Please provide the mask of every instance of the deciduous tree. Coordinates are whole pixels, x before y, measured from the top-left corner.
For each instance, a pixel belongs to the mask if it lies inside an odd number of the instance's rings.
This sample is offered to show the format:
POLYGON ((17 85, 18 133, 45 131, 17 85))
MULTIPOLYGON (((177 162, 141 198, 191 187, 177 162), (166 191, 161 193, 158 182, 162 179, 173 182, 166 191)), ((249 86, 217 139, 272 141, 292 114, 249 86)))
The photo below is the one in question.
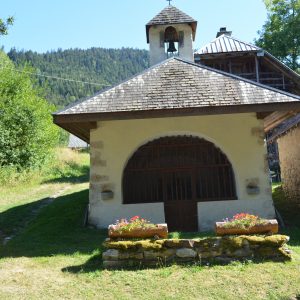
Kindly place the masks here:
POLYGON ((0 35, 7 35, 8 33, 8 27, 12 25, 13 25, 14 21, 14 18, 12 17, 8 17, 6 20, 0 19, 0 35))
POLYGON ((257 45, 263 48, 271 53, 294 70, 299 70, 300 66, 299 56, 300 58, 300 0, 264 0, 268 13, 268 18, 262 29, 259 33, 260 37, 256 42, 257 45))

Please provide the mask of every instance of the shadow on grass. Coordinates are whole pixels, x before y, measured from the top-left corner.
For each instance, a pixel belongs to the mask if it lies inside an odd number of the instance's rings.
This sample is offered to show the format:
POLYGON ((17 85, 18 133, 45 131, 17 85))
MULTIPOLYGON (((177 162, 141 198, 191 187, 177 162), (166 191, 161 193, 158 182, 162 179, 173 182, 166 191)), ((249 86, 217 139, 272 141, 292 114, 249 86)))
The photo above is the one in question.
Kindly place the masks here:
MULTIPOLYGON (((62 271, 71 273, 90 272, 98 271, 102 269, 102 244, 107 236, 107 231, 83 227, 84 214, 88 203, 88 190, 82 191, 59 197, 55 201, 39 210, 39 212, 34 218, 29 220, 29 215, 43 204, 44 199, 28 204, 12 208, 0 214, 0 230, 10 232, 16 227, 20 227, 21 231, 9 242, 4 246, 0 244, 0 257, 35 257, 59 255, 71 255, 77 253, 92 255, 83 265, 65 267, 62 271), (25 222, 28 226, 22 228, 25 222)), ((300 228, 295 228, 282 232, 291 236, 290 246, 300 246, 300 228)), ((185 233, 171 233, 170 238, 190 238, 207 236, 213 234, 185 233)))
POLYGON ((87 260, 84 264, 75 266, 69 266, 62 269, 62 272, 77 274, 80 273, 91 273, 105 269, 103 268, 102 259, 102 254, 96 254, 87 260))
MULTIPOLYGON (((81 183, 88 182, 89 180, 89 170, 90 170, 89 166, 85 165, 80 165, 76 163, 70 163, 67 165, 69 165, 63 172, 59 169, 56 170, 56 174, 58 174, 53 178, 48 179, 44 181, 42 182, 44 183, 81 183)), ((55 174, 55 170, 53 171, 55 174)))
MULTIPOLYGON (((100 249, 102 243, 106 236, 106 231, 83 227, 84 214, 88 203, 88 190, 78 192, 60 197, 50 204, 40 210, 38 215, 22 230, 9 242, 4 246, 0 244, 0 257, 29 257, 50 256, 59 254, 66 255, 77 253, 91 254, 100 249)), ((24 205, 10 209, 0 214, 0 223, 2 227, 7 222, 11 228, 17 223, 21 224, 24 220, 26 214, 34 209, 40 204, 42 200, 30 204, 24 205)))

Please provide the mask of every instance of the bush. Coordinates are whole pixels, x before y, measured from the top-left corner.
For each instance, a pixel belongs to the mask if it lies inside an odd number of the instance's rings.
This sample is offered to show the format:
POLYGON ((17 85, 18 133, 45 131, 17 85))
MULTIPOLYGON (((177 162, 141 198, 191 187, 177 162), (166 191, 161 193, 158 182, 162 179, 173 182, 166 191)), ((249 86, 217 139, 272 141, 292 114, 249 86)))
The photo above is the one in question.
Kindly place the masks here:
POLYGON ((3 52, 0 52, 0 150, 0 168, 5 168, 7 173, 14 169, 18 172, 26 170, 35 169, 41 167, 49 157, 52 151, 58 142, 58 128, 53 124, 51 114, 55 110, 55 106, 49 105, 41 96, 41 91, 34 87, 34 82, 27 72, 31 70, 25 67, 23 71, 16 70, 13 64, 3 52))

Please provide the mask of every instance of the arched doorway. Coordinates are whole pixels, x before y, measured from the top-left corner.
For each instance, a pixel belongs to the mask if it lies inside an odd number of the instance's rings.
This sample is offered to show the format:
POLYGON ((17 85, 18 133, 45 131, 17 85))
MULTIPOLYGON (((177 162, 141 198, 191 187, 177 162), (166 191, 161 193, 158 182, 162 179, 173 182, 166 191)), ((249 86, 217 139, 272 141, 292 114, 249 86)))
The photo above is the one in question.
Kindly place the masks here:
POLYGON ((233 170, 231 164, 225 154, 211 142, 200 138, 189 136, 174 136, 160 138, 150 142, 140 147, 133 155, 128 162, 124 170, 123 179, 123 204, 164 202, 165 218, 171 231, 177 230, 182 231, 198 231, 197 202, 206 201, 211 201, 230 200, 237 199, 236 194, 235 182, 233 170))

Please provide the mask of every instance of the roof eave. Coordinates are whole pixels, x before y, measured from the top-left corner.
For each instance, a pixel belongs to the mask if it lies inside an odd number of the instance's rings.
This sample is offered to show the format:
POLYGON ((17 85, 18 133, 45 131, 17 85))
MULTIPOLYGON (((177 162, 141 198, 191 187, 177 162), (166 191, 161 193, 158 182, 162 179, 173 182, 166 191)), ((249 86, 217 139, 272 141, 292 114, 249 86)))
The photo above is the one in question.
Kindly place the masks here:
POLYGON ((291 110, 300 111, 300 101, 290 101, 292 102, 278 103, 272 103, 250 104, 238 105, 216 106, 195 107, 187 108, 160 109, 150 110, 108 112, 69 114, 53 114, 54 123, 60 126, 61 125, 71 123, 81 123, 114 120, 139 119, 150 118, 178 117, 182 116, 211 115, 225 114, 248 113, 279 111, 289 111, 291 110))
POLYGON ((257 50, 248 50, 246 51, 226 51, 222 52, 208 53, 203 53, 195 52, 194 55, 197 56, 203 57, 206 56, 210 56, 214 57, 224 55, 232 55, 236 56, 236 54, 242 54, 240 55, 249 54, 255 54, 261 51, 257 50))

